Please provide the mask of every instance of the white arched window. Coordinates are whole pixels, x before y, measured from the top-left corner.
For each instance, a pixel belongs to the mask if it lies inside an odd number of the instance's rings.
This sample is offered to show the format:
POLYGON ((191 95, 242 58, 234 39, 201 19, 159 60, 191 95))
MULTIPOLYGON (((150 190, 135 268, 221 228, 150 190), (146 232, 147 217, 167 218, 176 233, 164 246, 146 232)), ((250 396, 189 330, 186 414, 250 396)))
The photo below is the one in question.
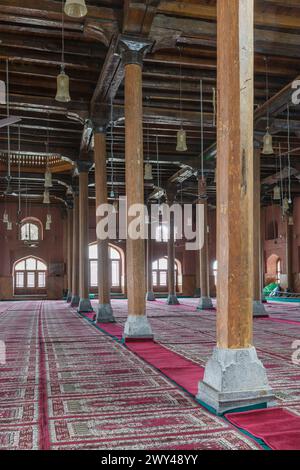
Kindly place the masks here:
POLYGON ((14 284, 16 290, 20 289, 24 294, 23 290, 28 290, 32 291, 46 288, 46 279, 47 267, 45 263, 41 260, 37 258, 33 257, 27 257, 15 263, 14 269, 14 284))
MULTIPOLYGON (((111 287, 117 289, 121 288, 121 257, 119 251, 115 248, 109 245, 109 254, 111 277, 111 287)), ((89 272, 90 287, 98 287, 98 248, 97 243, 92 243, 94 244, 89 245, 89 263, 90 267, 89 272)))
MULTIPOLYGON (((164 257, 157 260, 152 263, 152 279, 154 288, 166 290, 168 285, 168 257, 164 257)), ((178 288, 179 285, 181 285, 181 274, 179 268, 180 264, 178 260, 175 260, 174 266, 176 287, 178 288)))
POLYGON ((21 223, 20 236, 21 240, 24 241, 37 241, 41 239, 41 226, 39 222, 34 219, 27 219, 21 223))

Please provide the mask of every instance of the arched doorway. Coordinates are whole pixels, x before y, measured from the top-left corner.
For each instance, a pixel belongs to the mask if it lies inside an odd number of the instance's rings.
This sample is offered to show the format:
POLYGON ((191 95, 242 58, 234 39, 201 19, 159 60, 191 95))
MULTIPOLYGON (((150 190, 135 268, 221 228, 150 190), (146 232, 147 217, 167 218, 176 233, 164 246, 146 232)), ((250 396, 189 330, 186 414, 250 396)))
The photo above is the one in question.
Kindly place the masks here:
MULTIPOLYGON (((123 261, 123 254, 119 248, 109 243, 109 259, 110 261, 109 268, 111 283, 111 291, 115 293, 122 293, 124 288, 123 283, 123 268, 124 270, 123 261)), ((97 292, 98 280, 98 249, 97 242, 96 242, 89 245, 89 286, 91 292, 97 292)))
MULTIPOLYGON (((152 263, 152 272, 153 290, 157 292, 168 292, 168 257, 162 257, 152 263)), ((179 260, 175 259, 174 267, 175 273, 175 279, 176 291, 179 292, 182 290, 182 277, 181 264, 179 260)))
POLYGON ((267 265, 266 282, 268 284, 273 283, 271 282, 276 283, 280 285, 281 281, 282 265, 281 260, 278 255, 274 254, 273 254, 268 257, 267 261, 267 265))
POLYGON ((47 265, 43 260, 33 256, 29 256, 19 260, 14 263, 13 273, 14 289, 14 295, 45 295, 47 292, 47 265))

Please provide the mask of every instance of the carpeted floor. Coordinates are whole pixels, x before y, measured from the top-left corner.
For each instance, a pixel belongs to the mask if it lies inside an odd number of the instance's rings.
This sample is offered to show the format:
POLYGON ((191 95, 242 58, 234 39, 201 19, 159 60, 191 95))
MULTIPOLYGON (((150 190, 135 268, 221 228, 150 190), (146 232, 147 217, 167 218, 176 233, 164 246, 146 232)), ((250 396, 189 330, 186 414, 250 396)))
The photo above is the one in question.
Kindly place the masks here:
MULTIPOLYGON (((5 366, 1 366, 0 410, 0 449, 145 449, 149 450, 162 449, 260 449, 260 445, 225 420, 211 414, 199 406, 192 397, 158 371, 125 347, 95 328, 77 314, 64 302, 36 302, 1 303, 0 318, 0 340, 6 341, 7 361, 5 366)), ((160 313, 165 312, 172 330, 175 334, 182 314, 178 311, 174 317, 171 309, 168 313, 162 304, 162 309, 157 316, 157 320, 164 321, 160 313)), ((124 315, 123 311, 118 317, 122 322, 124 315)), ((123 310, 124 303, 118 306, 123 310)))

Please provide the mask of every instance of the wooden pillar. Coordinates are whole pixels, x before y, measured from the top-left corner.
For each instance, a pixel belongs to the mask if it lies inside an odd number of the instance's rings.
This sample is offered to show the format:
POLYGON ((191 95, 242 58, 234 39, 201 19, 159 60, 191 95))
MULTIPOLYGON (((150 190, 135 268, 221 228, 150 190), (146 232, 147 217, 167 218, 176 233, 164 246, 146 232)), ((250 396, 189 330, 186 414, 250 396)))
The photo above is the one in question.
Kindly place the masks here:
POLYGON ((67 281, 68 285, 67 302, 70 303, 72 298, 72 267, 73 245, 73 209, 72 207, 68 207, 67 214, 67 281))
MULTIPOLYGON (((175 272, 175 251, 174 220, 174 213, 171 209, 170 214, 170 221, 168 239, 167 245, 168 263, 168 295, 167 304, 172 305, 178 305, 179 303, 176 293, 175 272)), ((170 208, 173 205, 175 197, 176 192, 175 188, 169 188, 167 191, 167 201, 170 208)))
POLYGON ((258 360, 256 351, 252 344, 253 256, 253 83, 254 79, 253 62, 253 19, 254 9, 253 0, 222 0, 217 3, 217 76, 218 98, 217 143, 217 249, 218 269, 217 292, 217 346, 207 364, 203 381, 199 385, 198 398, 221 414, 227 410, 265 403, 273 398, 262 363, 258 360))
POLYGON ((293 292, 294 287, 293 270, 293 225, 289 225, 289 218, 290 217, 286 216, 286 261, 287 283, 287 287, 290 292, 293 292))
POLYGON ((79 178, 79 290, 80 300, 78 310, 80 313, 93 311, 89 297, 89 219, 88 187, 88 173, 90 166, 89 162, 82 161, 78 162, 79 178))
MULTIPOLYGON (((97 316, 96 318, 98 322, 115 322, 111 305, 110 296, 110 274, 109 248, 108 239, 97 239, 98 255, 98 294, 99 304, 97 310, 97 316)), ((94 152, 95 174, 96 206, 96 214, 98 206, 108 203, 107 196, 107 181, 106 158, 106 135, 103 129, 96 129, 94 133, 94 152)), ((101 216, 96 216, 96 222, 99 223, 101 219, 101 216)))
POLYGON ((76 189, 74 192, 73 223, 73 234, 72 257, 72 292, 71 307, 78 307, 80 298, 79 295, 79 199, 78 192, 76 189))
POLYGON ((262 302, 262 267, 261 230, 261 190, 260 167, 260 161, 261 151, 260 146, 254 149, 253 167, 254 177, 253 206, 253 276, 253 317, 269 316, 268 315, 262 302))
MULTIPOLYGON (((136 204, 144 205, 144 171, 143 148, 143 130, 142 123, 143 119, 142 108, 142 64, 143 54, 148 46, 148 43, 141 42, 137 40, 122 37, 120 45, 122 52, 122 57, 125 69, 125 150, 126 184, 127 206, 129 211, 132 206, 136 204)), ((145 241, 141 238, 135 239, 128 233, 126 248, 127 270, 128 312, 128 318, 125 325, 124 336, 129 338, 132 337, 152 337, 152 332, 146 316, 145 299, 146 290, 145 275, 145 241)), ((128 230, 130 227, 130 223, 135 217, 127 216, 128 230)))
POLYGON ((153 255, 152 250, 153 252, 153 245, 151 237, 151 222, 152 224, 151 215, 151 209, 152 208, 148 207, 149 220, 148 229, 148 238, 146 243, 147 251, 146 255, 147 273, 147 287, 146 300, 149 301, 156 301, 155 296, 153 290, 153 278, 152 273, 153 255))
POLYGON ((198 181, 198 189, 199 201, 198 203, 202 205, 203 231, 203 243, 201 249, 199 250, 200 290, 200 298, 197 310, 202 310, 214 308, 210 297, 209 286, 209 275, 208 252, 208 217, 207 213, 208 209, 207 205, 207 201, 206 180, 199 176, 198 181))

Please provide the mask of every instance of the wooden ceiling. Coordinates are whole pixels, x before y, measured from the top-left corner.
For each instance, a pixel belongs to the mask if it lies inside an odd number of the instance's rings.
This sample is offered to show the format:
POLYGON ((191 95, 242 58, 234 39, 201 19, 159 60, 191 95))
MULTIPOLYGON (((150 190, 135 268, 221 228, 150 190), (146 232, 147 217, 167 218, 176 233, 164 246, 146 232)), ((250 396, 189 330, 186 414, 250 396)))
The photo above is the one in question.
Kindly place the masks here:
MULTIPOLYGON (((22 154, 22 185, 26 184, 28 194, 34 196, 43 192, 42 168, 30 164, 34 156, 52 155, 76 162, 85 153, 92 159, 92 120, 96 121, 109 111, 112 98, 114 107, 113 162, 115 188, 119 194, 125 194, 124 137, 124 100, 123 71, 117 48, 117 35, 124 33, 151 39, 155 45, 145 58, 143 72, 144 132, 144 158, 150 160, 154 167, 154 186, 157 182, 158 171, 163 188, 171 180, 178 184, 178 197, 191 202, 197 195, 196 173, 200 165, 201 134, 200 129, 200 83, 202 79, 204 96, 204 147, 206 151, 205 169, 208 179, 208 191, 211 202, 215 200, 214 174, 216 130, 215 126, 213 95, 216 84, 216 0, 186 0, 182 1, 160 0, 87 0, 88 16, 77 20, 64 16, 66 73, 70 76, 71 103, 62 104, 55 101, 56 79, 61 64, 61 1, 49 0, 0 0, 0 80, 5 80, 6 59, 9 61, 10 113, 21 117, 21 152, 18 147, 18 125, 10 127, 12 155, 22 154), (188 152, 176 153, 176 133, 180 125, 180 69, 182 76, 182 109, 183 125, 187 132, 188 152), (156 137, 158 135, 159 161, 157 166, 156 137)), ((290 83, 300 75, 300 0, 255 0, 255 124, 256 138, 261 141, 266 127, 266 57, 268 63, 271 128, 277 152, 275 156, 261 158, 264 201, 269 202, 274 181, 265 179, 279 171, 278 144, 285 154, 287 150, 287 104, 290 100, 290 83)), ((291 105, 291 165, 295 170, 292 183, 293 194, 300 195, 300 185, 297 177, 300 172, 300 106, 291 105)), ((72 183, 73 167, 62 165, 50 194, 65 199, 65 184, 72 183)), ((3 127, 0 131, 0 193, 6 189, 7 130, 3 127)), ((111 133, 108 127, 107 142, 109 184, 111 180, 111 133)), ((91 170, 90 179, 90 197, 94 198, 93 175, 91 170)), ((146 196, 153 192, 153 183, 146 183, 146 196)), ((13 188, 18 188, 17 172, 13 170, 13 188)), ((0 105, 0 118, 6 117, 6 105, 0 105)), ((287 154, 282 157, 282 166, 287 167, 287 154)))

